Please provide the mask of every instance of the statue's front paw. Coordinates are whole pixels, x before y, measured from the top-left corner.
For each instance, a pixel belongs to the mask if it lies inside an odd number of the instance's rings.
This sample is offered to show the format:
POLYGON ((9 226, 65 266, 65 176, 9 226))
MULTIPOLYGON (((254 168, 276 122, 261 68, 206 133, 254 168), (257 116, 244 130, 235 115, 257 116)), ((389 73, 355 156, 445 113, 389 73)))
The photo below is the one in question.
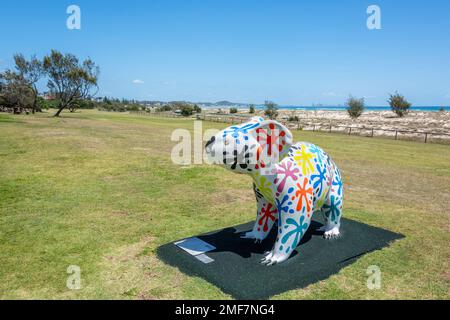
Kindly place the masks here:
POLYGON ((340 234, 339 227, 335 227, 330 230, 324 232, 324 238, 328 239, 332 239, 339 238, 340 236, 340 234))
POLYGON ((289 258, 289 255, 282 253, 275 253, 271 251, 271 252, 266 253, 265 257, 261 260, 261 264, 264 264, 268 266, 274 265, 278 263, 281 263, 285 261, 289 258))

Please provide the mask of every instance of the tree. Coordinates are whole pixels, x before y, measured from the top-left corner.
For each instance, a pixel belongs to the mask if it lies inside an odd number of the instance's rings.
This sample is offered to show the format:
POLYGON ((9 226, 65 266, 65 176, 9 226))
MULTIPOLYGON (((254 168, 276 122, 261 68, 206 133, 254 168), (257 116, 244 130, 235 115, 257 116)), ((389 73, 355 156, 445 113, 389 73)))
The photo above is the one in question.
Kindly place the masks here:
POLYGON ((365 104, 364 98, 358 99, 351 96, 350 96, 348 100, 347 101, 347 111, 349 115, 352 119, 355 119, 362 115, 362 112, 363 114, 365 108, 364 104, 365 104))
POLYGON ((2 103, 7 109, 11 110, 15 113, 20 113, 24 110, 31 109, 33 108, 34 95, 33 91, 29 85, 18 73, 8 70, 0 74, 0 80, 1 94, 3 102, 2 103))
POLYGON ((7 110, 7 102, 4 96, 2 94, 0 89, 0 112, 6 112, 7 110))
POLYGON ((42 62, 33 55, 28 62, 22 54, 14 54, 15 67, 19 76, 25 84, 26 83, 30 87, 33 97, 32 108, 32 112, 40 111, 37 102, 38 95, 39 93, 36 85, 37 83, 43 75, 43 69, 42 62))
POLYGON ((5 86, 3 78, 3 74, 1 73, 0 73, 0 112, 6 111, 7 103, 8 103, 5 96, 4 92, 5 88, 5 86))
POLYGON ((231 107, 229 110, 230 114, 237 114, 238 113, 238 109, 234 107, 231 107))
POLYGON ((250 104, 249 107, 249 112, 250 114, 254 114, 255 112, 255 105, 254 104, 250 104))
POLYGON ((393 112, 397 114, 400 117, 402 117, 408 113, 411 106, 411 104, 401 95, 397 92, 394 94, 390 94, 390 96, 388 100, 388 102, 393 112))
POLYGON ((271 101, 265 101, 265 115, 271 119, 271 120, 276 119, 276 118, 278 115, 278 111, 277 104, 271 101))
POLYGON ((178 104, 179 110, 181 111, 181 115, 186 117, 190 116, 194 114, 194 109, 191 105, 182 103, 184 104, 178 104))
MULTIPOLYGON (((195 111, 194 107, 190 104, 185 102, 180 101, 176 101, 170 103, 167 108, 167 111, 171 111, 178 112, 183 116, 187 117, 193 115, 195 111)), ((167 107, 164 107, 164 111, 166 108, 167 107)))
POLYGON ((202 110, 196 103, 193 107, 196 114, 197 113, 198 114, 202 112, 202 110))
POLYGON ((50 91, 59 101, 58 111, 56 112, 55 117, 58 117, 63 110, 67 108, 71 108, 77 100, 87 99, 91 97, 91 91, 94 87, 97 88, 97 84, 99 72, 99 68, 92 60, 88 59, 80 63, 77 57, 71 54, 63 54, 53 49, 49 55, 44 57, 43 62, 43 69, 48 77, 48 87, 50 91))
POLYGON ((173 111, 173 107, 171 105, 167 104, 160 106, 156 108, 156 112, 168 112, 173 111))

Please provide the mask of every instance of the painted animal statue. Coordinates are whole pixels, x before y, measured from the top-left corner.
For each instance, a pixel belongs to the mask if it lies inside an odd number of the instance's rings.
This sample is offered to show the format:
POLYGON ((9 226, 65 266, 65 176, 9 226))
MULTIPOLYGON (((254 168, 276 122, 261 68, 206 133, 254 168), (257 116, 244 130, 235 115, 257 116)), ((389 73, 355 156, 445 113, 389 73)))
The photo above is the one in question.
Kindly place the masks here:
POLYGON ((209 160, 234 172, 249 175, 254 180, 254 190, 257 202, 257 215, 255 224, 252 231, 242 235, 242 237, 260 242, 267 237, 276 222, 278 230, 278 235, 272 251, 266 253, 262 260, 263 264, 271 265, 286 261, 300 242, 310 225, 313 214, 319 212, 323 213, 325 218, 325 224, 321 229, 324 233, 325 238, 339 237, 343 202, 343 185, 339 169, 330 157, 320 148, 310 143, 302 142, 293 144, 291 132, 284 126, 276 121, 266 120, 260 117, 254 117, 249 122, 227 128, 215 135, 206 143, 205 150, 209 160))

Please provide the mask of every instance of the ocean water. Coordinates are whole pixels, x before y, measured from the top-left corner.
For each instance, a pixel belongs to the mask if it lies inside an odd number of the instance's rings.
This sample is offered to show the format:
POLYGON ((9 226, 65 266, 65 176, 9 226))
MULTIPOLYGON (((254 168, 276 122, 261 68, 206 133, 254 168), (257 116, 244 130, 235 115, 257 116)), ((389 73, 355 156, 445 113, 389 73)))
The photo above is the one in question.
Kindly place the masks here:
MULTIPOLYGON (((346 110, 346 106, 278 106, 278 110, 292 110, 319 111, 317 110, 326 111, 341 111, 346 110)), ((439 112, 443 107, 445 111, 450 111, 450 106, 446 107, 438 106, 413 106, 409 109, 413 111, 434 112, 439 112)), ((389 111, 392 109, 388 106, 369 106, 364 108, 367 111, 389 111)), ((256 109, 262 109, 266 108, 262 105, 256 107, 256 109)))

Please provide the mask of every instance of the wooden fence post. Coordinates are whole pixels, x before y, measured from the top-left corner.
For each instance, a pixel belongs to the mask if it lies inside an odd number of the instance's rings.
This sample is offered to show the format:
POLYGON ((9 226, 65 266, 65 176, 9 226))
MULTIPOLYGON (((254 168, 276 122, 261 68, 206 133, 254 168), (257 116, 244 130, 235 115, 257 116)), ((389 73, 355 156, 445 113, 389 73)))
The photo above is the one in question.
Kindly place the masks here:
POLYGON ((425 135, 425 139, 424 143, 427 143, 428 137, 428 132, 426 132, 425 135))
POLYGON ((398 132, 396 129, 395 134, 395 140, 399 139, 398 138, 398 132))

